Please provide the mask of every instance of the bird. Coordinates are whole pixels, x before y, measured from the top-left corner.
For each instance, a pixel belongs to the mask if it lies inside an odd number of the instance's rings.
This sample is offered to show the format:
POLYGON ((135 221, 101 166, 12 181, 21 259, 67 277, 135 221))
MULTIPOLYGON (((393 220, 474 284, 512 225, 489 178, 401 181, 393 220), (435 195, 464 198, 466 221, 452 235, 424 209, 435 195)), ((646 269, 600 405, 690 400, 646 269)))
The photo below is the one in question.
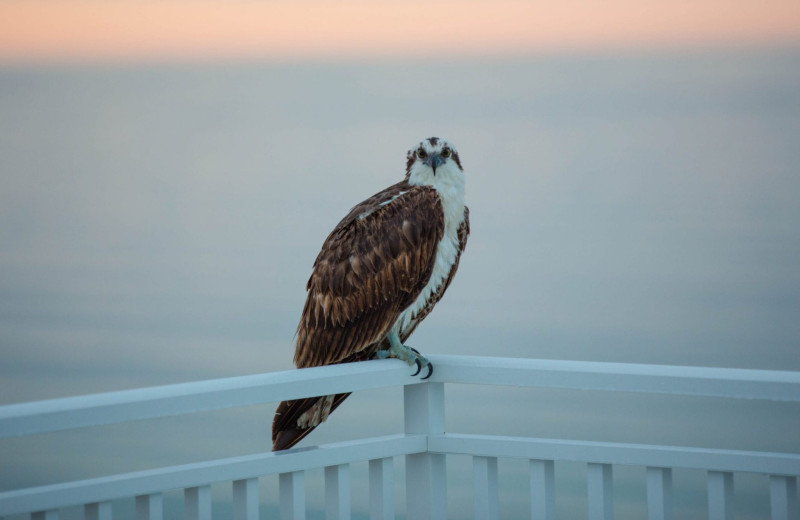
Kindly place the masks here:
MULTIPOLYGON (((326 238, 315 261, 306 287, 307 295, 295 336, 294 364, 301 368, 395 357, 417 368, 413 375, 426 379, 433 374, 433 364, 415 349, 405 345, 406 340, 440 300, 454 278, 470 232, 469 210, 465 203, 465 179, 460 157, 454 146, 444 139, 428 137, 406 152, 405 179, 386 188, 353 207, 326 238)), ((273 451, 289 449, 322 423, 348 397, 349 393, 282 401, 276 410, 272 426, 273 451)))

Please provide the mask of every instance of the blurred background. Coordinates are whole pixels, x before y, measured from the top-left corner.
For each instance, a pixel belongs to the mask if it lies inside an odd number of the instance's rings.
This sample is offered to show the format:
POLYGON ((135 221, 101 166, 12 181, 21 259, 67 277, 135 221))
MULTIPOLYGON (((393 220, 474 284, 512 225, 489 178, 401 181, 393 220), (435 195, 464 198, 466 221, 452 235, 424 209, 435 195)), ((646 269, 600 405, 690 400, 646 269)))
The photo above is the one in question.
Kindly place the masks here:
MULTIPOLYGON (((408 342, 423 352, 582 360, 800 370, 800 4, 795 0, 544 2, 488 1, 189 1, 3 0, 0 14, 0 404, 271 371, 292 369, 293 335, 305 297, 305 283, 322 240, 351 206, 403 177, 405 152, 425 136, 444 136, 458 148, 466 174, 472 233, 458 275, 443 301, 408 342)), ((448 431, 800 452, 800 409, 795 405, 672 397, 455 387, 447 393, 448 431)), ((0 490, 268 450, 273 405, 0 441, 0 490)), ((396 432, 402 428, 401 390, 391 389, 352 396, 304 445, 396 432)), ((615 468, 615 513, 622 520, 645 517, 644 468, 615 468)), ((585 468, 557 464, 559 517, 585 517, 585 468)), ((675 518, 705 518, 705 486, 702 472, 675 471, 675 518)), ((525 466, 500 461, 501 516, 519 518, 527 506, 525 466)), ((770 509, 767 480, 737 475, 736 519, 764 518, 770 509)), ((451 518, 472 518, 469 460, 449 459, 451 518)), ((321 475, 309 475, 309 517, 323 518, 321 475)), ((261 481, 263 515, 277 511, 275 481, 261 481)), ((214 487, 215 514, 227 514, 231 490, 214 487)), ((165 517, 180 513, 182 497, 167 494, 165 517)), ((114 503, 118 518, 133 518, 133 502, 114 503)), ((366 480, 366 467, 353 466, 354 489, 366 480)), ((367 504, 355 496, 354 518, 366 518, 367 504)), ((402 479, 398 477, 398 510, 403 518, 402 479)))

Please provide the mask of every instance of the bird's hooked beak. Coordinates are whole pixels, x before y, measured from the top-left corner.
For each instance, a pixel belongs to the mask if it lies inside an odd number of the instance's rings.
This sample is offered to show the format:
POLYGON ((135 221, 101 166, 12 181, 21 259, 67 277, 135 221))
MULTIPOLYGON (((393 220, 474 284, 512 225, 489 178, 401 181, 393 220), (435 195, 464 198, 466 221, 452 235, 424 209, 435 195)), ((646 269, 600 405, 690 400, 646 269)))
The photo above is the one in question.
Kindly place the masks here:
POLYGON ((423 161, 423 164, 430 166, 432 169, 435 176, 436 173, 436 168, 444 164, 445 160, 438 154, 432 154, 423 161))

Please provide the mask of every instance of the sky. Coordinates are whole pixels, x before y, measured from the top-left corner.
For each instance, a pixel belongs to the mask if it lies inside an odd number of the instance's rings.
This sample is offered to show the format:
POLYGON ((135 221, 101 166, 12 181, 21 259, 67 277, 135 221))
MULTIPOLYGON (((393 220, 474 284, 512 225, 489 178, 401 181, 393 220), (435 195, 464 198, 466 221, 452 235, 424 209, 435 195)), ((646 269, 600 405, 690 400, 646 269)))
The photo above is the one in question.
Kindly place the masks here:
POLYGON ((670 2, 655 0, 571 0, 563 2, 418 0, 377 2, 348 0, 340 2, 324 0, 287 1, 211 0, 120 1, 84 0, 6 0, 0 3, 0 61, 114 61, 266 59, 311 59, 405 56, 428 57, 465 56, 601 49, 634 49, 698 45, 711 46, 779 45, 800 41, 800 3, 794 0, 683 0, 670 2))

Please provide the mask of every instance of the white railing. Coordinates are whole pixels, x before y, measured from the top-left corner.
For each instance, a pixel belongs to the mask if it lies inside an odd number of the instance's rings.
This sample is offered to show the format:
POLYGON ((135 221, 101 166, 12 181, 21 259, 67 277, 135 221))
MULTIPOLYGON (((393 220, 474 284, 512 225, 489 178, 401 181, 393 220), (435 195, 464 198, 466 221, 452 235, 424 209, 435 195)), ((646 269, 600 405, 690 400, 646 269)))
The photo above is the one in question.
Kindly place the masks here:
POLYGON ((475 518, 498 518, 498 458, 521 458, 529 461, 531 518, 554 519, 556 491, 554 461, 577 461, 587 464, 588 518, 608 520, 613 517, 613 465, 646 466, 647 512, 650 519, 672 519, 672 470, 678 468, 706 469, 709 519, 732 519, 733 472, 761 473, 768 476, 772 519, 800 518, 797 495, 800 458, 798 454, 444 433, 444 384, 451 383, 656 393, 800 402, 800 373, 795 372, 431 355, 436 371, 426 383, 409 376, 409 367, 393 359, 222 379, 4 406, 0 408, 0 438, 258 404, 303 397, 404 385, 405 431, 395 435, 223 459, 10 491, 0 493, 0 516, 31 513, 33 519, 57 520, 60 508, 83 504, 87 520, 111 520, 111 500, 135 497, 137 519, 161 520, 164 491, 183 489, 186 519, 211 519, 211 484, 231 481, 233 490, 233 519, 258 519, 258 478, 278 474, 280 511, 283 519, 305 518, 305 470, 324 467, 326 519, 350 519, 350 463, 369 460, 370 518, 395 519, 393 471, 393 457, 405 456, 406 517, 410 519, 446 519, 446 455, 455 454, 473 456, 475 518))

